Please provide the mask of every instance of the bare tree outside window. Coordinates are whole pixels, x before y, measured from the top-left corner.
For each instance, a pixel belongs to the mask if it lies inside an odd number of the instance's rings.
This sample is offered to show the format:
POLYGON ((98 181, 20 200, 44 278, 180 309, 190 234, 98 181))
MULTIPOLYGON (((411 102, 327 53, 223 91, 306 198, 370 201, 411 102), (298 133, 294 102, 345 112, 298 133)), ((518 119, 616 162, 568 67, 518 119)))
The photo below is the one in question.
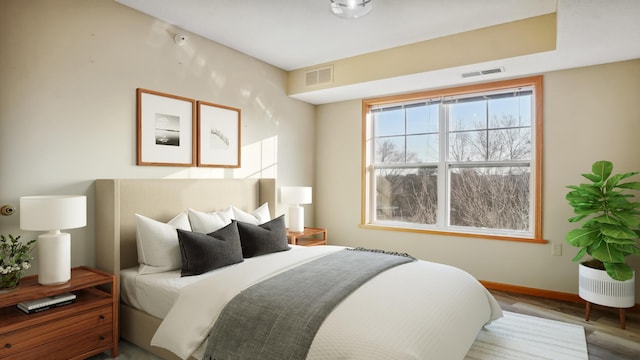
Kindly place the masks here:
POLYGON ((466 168, 451 170, 451 191, 450 224, 456 226, 527 231, 529 227, 529 173, 528 168, 466 168))

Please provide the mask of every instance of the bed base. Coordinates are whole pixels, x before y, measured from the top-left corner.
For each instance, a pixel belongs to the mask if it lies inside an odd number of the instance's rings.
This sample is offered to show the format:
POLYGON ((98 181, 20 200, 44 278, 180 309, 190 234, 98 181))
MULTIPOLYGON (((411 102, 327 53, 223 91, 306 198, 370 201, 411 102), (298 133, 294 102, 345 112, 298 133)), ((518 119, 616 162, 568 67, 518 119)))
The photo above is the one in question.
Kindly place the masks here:
MULTIPOLYGON (((162 320, 147 313, 134 308, 124 303, 120 303, 120 337, 125 340, 137 346, 166 360, 179 360, 181 359, 168 350, 150 345, 151 340, 162 320)), ((189 360, 196 360, 192 356, 189 360)))

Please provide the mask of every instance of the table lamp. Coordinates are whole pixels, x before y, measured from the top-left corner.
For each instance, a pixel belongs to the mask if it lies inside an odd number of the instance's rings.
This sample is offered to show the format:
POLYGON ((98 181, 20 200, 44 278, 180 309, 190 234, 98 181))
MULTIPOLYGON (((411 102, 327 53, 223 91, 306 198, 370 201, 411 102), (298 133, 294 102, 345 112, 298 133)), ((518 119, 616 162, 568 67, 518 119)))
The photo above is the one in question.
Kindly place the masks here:
POLYGON ((60 232, 61 229, 72 229, 86 226, 86 196, 70 195, 61 195, 59 196, 28 196, 20 198, 20 228, 24 230, 41 231, 49 231, 38 236, 37 246, 38 250, 38 282, 43 285, 56 285, 64 283, 70 280, 71 264, 70 234, 60 232))
POLYGON ((312 203, 312 187, 286 186, 281 188, 281 200, 283 203, 291 205, 289 208, 289 231, 298 232, 304 232, 304 209, 298 205, 303 204, 308 204, 312 203))

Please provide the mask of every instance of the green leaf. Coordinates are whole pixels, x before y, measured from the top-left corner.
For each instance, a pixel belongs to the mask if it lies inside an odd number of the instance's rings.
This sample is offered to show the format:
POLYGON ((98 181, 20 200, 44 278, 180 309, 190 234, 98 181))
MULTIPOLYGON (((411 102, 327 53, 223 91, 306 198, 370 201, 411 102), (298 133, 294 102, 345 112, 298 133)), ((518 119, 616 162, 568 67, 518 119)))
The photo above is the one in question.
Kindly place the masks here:
MULTIPOLYGON (((637 215, 629 213, 622 213, 614 212, 614 215, 620 224, 626 226, 630 228, 634 228, 638 227, 639 224, 640 226, 640 219, 637 215)), ((636 236, 637 238, 637 233, 636 236)))
POLYGON ((605 268, 609 276, 613 279, 621 281, 625 281, 631 279, 633 276, 633 269, 628 265, 624 263, 616 263, 604 262, 605 268))
POLYGON ((570 231, 566 236, 566 240, 570 245, 578 247, 583 247, 588 246, 592 244, 597 241, 600 234, 600 231, 597 229, 590 229, 580 228, 570 231))
POLYGON ((580 186, 580 190, 578 190, 584 193, 584 194, 588 194, 597 197, 595 198, 599 198, 601 197, 603 193, 601 187, 594 185, 585 184, 581 184, 580 186))
POLYGON ((601 224, 600 230, 605 236, 610 237, 622 239, 636 239, 636 233, 630 229, 624 226, 607 224, 601 224))
POLYGON ((626 255, 624 256, 633 255, 640 255, 640 248, 638 248, 637 244, 614 244, 615 247, 620 251, 626 255))
POLYGON ((592 170, 593 174, 599 175, 601 179, 605 180, 611 175, 613 168, 613 164, 609 161, 596 161, 592 166, 592 170))
POLYGON ((619 184, 620 181, 636 175, 640 172, 627 172, 629 173, 617 174, 613 176, 606 181, 606 189, 610 190, 615 187, 619 188, 628 189, 640 189, 640 183, 635 182, 631 182, 622 184, 619 184))
POLYGON ((605 186, 606 190, 610 190, 614 188, 622 178, 623 174, 617 174, 612 176, 606 181, 605 186))
POLYGON ((578 190, 570 191, 565 197, 568 201, 577 202, 597 202, 602 197, 602 193, 598 192, 597 194, 592 194, 579 188, 578 190))
POLYGON ((632 172, 623 173, 619 174, 616 175, 617 180, 620 181, 628 178, 639 174, 640 172, 636 171, 632 171, 632 172))
POLYGON ((593 248, 590 252, 591 255, 598 260, 604 262, 623 263, 625 260, 625 255, 614 246, 603 242, 603 245, 593 248))
MULTIPOLYGON (((620 188, 627 189, 640 190, 640 182, 630 182, 628 183, 619 184, 615 187, 620 188)), ((636 174, 638 173, 634 173, 634 175, 636 174)))
POLYGON ((612 217, 606 214, 604 214, 593 218, 593 221, 603 224, 611 224, 618 225, 619 223, 619 221, 612 217))
POLYGON ((627 238, 619 238, 604 236, 604 241, 610 244, 623 245, 633 245, 637 244, 635 239, 627 238))
POLYGON ((582 176, 595 183, 602 181, 602 179, 600 176, 593 174, 581 174, 582 176))
POLYGON ((582 214, 584 215, 579 215, 571 218, 567 220, 570 222, 573 223, 581 220, 585 218, 587 215, 582 214))
POLYGON ((574 213, 580 215, 589 215, 591 214, 598 213, 601 211, 600 207, 590 206, 578 206, 574 207, 574 213))
POLYGON ((587 248, 585 247, 584 247, 579 250, 579 251, 574 257, 572 260, 572 261, 577 262, 581 260, 587 252, 587 248))

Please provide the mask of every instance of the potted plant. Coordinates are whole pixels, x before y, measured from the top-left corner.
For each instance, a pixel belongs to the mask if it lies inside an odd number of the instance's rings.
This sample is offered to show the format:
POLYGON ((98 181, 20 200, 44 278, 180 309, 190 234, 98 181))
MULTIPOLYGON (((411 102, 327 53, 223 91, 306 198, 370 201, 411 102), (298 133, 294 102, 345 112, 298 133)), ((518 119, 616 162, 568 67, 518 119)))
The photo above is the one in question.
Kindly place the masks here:
POLYGON ((602 305, 617 307, 630 307, 634 305, 634 293, 635 272, 626 262, 626 256, 640 254, 638 239, 640 235, 640 203, 629 200, 635 195, 628 193, 628 190, 640 190, 640 182, 623 182, 623 180, 636 175, 640 172, 631 172, 612 175, 613 165, 610 161, 596 161, 592 166, 592 173, 582 174, 591 183, 567 186, 571 191, 565 196, 576 215, 568 220, 572 223, 581 223, 581 227, 570 231, 566 236, 566 240, 569 244, 581 248, 572 261, 581 261, 586 254, 593 258, 580 264, 580 296, 587 301, 602 305), (610 282, 614 284, 602 286, 601 282, 610 282))
POLYGON ((26 244, 20 241, 20 236, 15 237, 12 235, 8 235, 8 240, 4 235, 0 235, 0 289, 16 287, 22 274, 21 272, 30 268, 31 252, 36 241, 35 239, 28 242, 26 244))

